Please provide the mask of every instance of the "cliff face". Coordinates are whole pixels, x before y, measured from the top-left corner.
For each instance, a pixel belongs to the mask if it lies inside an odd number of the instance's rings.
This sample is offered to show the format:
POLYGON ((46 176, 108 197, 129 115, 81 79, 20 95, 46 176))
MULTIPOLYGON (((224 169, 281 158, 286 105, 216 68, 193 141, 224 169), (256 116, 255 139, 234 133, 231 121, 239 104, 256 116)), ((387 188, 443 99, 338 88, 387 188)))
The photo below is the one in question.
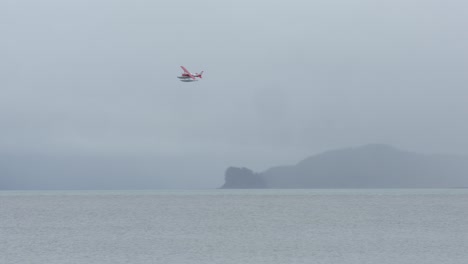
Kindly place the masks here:
POLYGON ((227 188, 225 189, 234 188, 265 188, 266 186, 265 182, 261 176, 246 168, 231 167, 226 170, 225 175, 225 184, 220 188, 227 188))
MULTIPOLYGON (((244 178, 238 178, 238 180, 247 179, 249 175, 253 175, 264 180, 265 188, 437 188, 468 187, 468 158, 442 155, 426 155, 398 150, 390 146, 373 144, 355 148, 343 149, 331 151, 307 158, 295 165, 289 166, 275 167, 258 174, 244 174, 244 178)), ((241 182, 237 181, 230 184, 231 188, 257 188, 248 185, 247 181, 241 182)))

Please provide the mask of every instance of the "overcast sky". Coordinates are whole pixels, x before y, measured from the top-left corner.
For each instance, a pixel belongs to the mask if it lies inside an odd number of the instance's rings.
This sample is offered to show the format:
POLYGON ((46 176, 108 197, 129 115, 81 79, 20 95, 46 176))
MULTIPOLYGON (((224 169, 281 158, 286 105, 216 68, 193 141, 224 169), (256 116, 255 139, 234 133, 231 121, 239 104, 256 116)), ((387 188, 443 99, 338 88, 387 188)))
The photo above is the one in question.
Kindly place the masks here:
POLYGON ((373 143, 383 143, 418 152, 468 154, 468 2, 461 0, 351 0, 287 1, 245 0, 231 1, 200 0, 196 1, 102 0, 2 0, 0 4, 0 151, 3 156, 26 156, 116 159, 121 165, 130 160, 137 170, 128 169, 129 174, 138 174, 142 170, 153 178, 155 186, 163 188, 212 188, 222 184, 226 166, 246 166, 259 172, 273 165, 293 164, 308 156, 330 149, 373 143), (203 80, 196 83, 181 83, 176 77, 181 71, 179 65, 184 65, 193 72, 205 71, 203 80))

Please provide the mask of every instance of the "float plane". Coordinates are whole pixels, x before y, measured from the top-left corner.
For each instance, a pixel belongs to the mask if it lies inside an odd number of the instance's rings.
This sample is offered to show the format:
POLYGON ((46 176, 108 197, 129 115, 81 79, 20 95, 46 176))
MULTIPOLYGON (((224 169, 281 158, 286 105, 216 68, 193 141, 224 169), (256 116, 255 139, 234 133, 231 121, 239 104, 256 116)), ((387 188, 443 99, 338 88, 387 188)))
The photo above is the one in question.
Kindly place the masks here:
POLYGON ((180 81, 185 82, 190 82, 199 81, 195 78, 202 78, 203 71, 202 71, 199 73, 197 73, 193 74, 188 71, 184 66, 180 66, 184 72, 180 75, 182 76, 178 76, 176 77, 180 79, 180 81))

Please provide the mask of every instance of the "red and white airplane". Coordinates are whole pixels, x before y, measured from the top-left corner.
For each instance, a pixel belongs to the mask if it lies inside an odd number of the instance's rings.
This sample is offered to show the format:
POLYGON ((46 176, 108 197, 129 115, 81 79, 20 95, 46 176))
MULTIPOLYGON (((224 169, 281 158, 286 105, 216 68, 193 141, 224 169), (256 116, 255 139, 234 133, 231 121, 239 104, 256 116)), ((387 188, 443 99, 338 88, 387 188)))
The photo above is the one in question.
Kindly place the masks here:
POLYGON ((195 78, 202 78, 203 71, 202 71, 199 73, 197 73, 193 74, 188 71, 184 66, 180 66, 183 70, 184 71, 181 75, 176 77, 180 79, 180 81, 186 82, 190 82, 199 81, 195 78))

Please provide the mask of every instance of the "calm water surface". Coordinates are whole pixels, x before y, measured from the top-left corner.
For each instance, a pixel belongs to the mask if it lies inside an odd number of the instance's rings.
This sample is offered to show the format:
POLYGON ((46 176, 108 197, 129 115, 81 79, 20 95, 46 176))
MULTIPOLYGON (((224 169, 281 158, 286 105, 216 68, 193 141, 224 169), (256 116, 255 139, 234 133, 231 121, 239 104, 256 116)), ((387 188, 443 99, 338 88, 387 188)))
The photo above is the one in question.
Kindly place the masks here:
POLYGON ((398 263, 419 264, 438 263, 468 264, 468 190, 464 189, 447 190, 218 190, 196 191, 87 191, 27 192, 0 191, 0 264, 33 263, 55 264, 78 263, 114 264, 121 263, 269 263, 332 263, 373 264, 398 263))

